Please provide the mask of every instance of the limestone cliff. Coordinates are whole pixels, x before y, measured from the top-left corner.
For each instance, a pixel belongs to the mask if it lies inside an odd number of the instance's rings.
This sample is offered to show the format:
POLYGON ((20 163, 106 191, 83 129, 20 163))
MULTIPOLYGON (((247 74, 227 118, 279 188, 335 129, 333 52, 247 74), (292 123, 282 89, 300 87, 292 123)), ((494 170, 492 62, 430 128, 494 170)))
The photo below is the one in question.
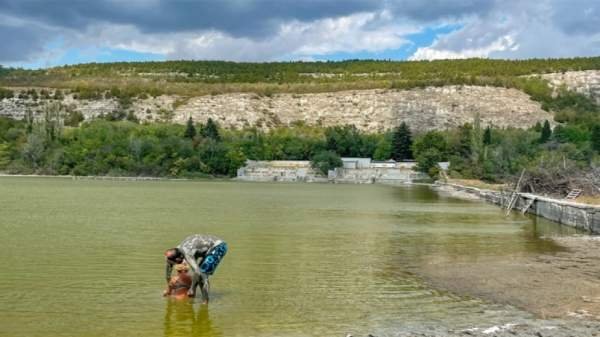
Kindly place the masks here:
POLYGON ((562 73, 543 74, 541 77, 548 80, 549 84, 555 87, 565 86, 569 89, 595 99, 596 103, 600 104, 600 71, 596 70, 590 70, 586 71, 574 71, 562 73))
MULTIPOLYGON (((325 126, 352 124, 361 130, 378 131, 389 129, 404 121, 416 130, 443 129, 472 121, 478 112, 484 125, 492 124, 498 127, 528 127, 539 121, 552 120, 552 115, 541 109, 540 105, 518 90, 492 87, 464 86, 447 86, 407 90, 365 90, 307 94, 276 94, 269 96, 261 96, 247 93, 214 95, 186 98, 174 96, 164 96, 142 99, 134 99, 130 108, 141 121, 167 120, 183 124, 190 116, 199 123, 213 117, 221 126, 240 128, 254 125, 266 129, 279 125, 287 125, 297 121, 303 121, 308 124, 325 126)), ((60 102, 68 110, 79 111, 88 119, 120 109, 118 101, 114 99, 78 100, 68 93, 60 102)), ((0 101, 0 114, 23 119, 28 109, 38 116, 51 100, 15 98, 0 101)))

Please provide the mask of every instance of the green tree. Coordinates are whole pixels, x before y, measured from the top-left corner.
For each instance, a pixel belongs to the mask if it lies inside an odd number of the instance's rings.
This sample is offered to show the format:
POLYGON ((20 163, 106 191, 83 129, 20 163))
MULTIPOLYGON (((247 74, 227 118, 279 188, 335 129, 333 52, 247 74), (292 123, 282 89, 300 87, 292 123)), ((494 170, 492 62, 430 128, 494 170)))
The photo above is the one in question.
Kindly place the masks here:
POLYGON ((33 168, 35 169, 40 166, 46 150, 46 145, 43 137, 42 137, 36 133, 32 133, 27 136, 27 141, 24 145, 22 152, 23 159, 33 168))
POLYGON ((411 132, 408 126, 405 122, 402 122, 400 126, 396 128, 393 134, 392 145, 392 158, 397 161, 400 161, 413 158, 412 149, 412 137, 411 132))
POLYGON ((326 146, 327 150, 332 151, 344 157, 357 157, 361 156, 361 135, 357 128, 353 125, 346 125, 342 126, 329 127, 325 130, 326 146))
POLYGON ((0 142, 0 169, 4 169, 10 162, 10 148, 8 143, 0 142))
POLYGON ((212 139, 216 141, 220 141, 221 138, 219 133, 219 129, 217 123, 212 120, 212 118, 209 118, 206 124, 202 127, 201 131, 201 135, 205 138, 207 138, 212 139))
POLYGON ((489 126, 487 126, 484 132, 483 137, 483 144, 487 146, 491 145, 492 141, 492 136, 491 127, 489 126))
POLYGON ((326 176, 330 170, 332 170, 343 165, 343 163, 339 155, 334 152, 330 151, 322 151, 313 156, 311 160, 311 167, 326 176))
POLYGON ((479 163, 483 158, 483 140, 481 126, 481 122, 479 113, 477 113, 474 118, 473 127, 471 134, 471 158, 474 163, 479 163))
POLYGON ((591 135, 591 139, 592 147, 596 152, 600 153, 600 124, 595 124, 592 128, 591 135))
POLYGON ((44 114, 43 126, 45 130, 46 141, 49 143, 52 143, 58 139, 61 133, 64 124, 63 117, 63 106, 59 103, 53 103, 45 107, 44 114))
POLYGON ((470 158, 472 153, 471 149, 472 143, 472 134, 473 128, 470 123, 466 123, 458 127, 458 145, 455 151, 464 159, 470 158))
POLYGON ((194 124, 192 117, 190 116, 186 124, 186 129, 184 135, 185 138, 189 138, 192 139, 196 136, 197 132, 195 127, 194 124))
POLYGON ((438 163, 442 161, 444 157, 441 152, 437 149, 432 147, 420 153, 417 157, 417 170, 428 174, 430 177, 435 178, 439 172, 439 168, 438 163))
POLYGON ((71 110, 67 112, 67 113, 64 120, 64 125, 73 127, 77 127, 85 119, 82 113, 78 111, 74 110, 71 110))
POLYGON ((413 152, 416 158, 430 149, 436 149, 440 155, 442 160, 444 160, 447 158, 448 150, 448 145, 446 140, 444 136, 441 132, 437 131, 430 131, 416 139, 413 145, 413 152))
POLYGON ((545 120, 544 124, 543 125, 540 137, 540 143, 545 143, 550 139, 552 135, 552 131, 550 127, 548 120, 545 120))
POLYGON ((392 154, 392 142, 390 138, 391 138, 389 133, 386 133, 379 141, 375 150, 373 154, 373 159, 376 160, 387 160, 391 158, 392 154))

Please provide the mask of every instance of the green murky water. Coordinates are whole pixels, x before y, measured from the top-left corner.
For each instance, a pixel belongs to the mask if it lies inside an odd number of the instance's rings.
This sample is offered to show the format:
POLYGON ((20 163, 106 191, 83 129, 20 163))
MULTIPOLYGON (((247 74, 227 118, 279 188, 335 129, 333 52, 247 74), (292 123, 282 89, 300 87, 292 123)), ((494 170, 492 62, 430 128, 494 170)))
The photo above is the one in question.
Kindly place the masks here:
POLYGON ((515 215, 506 219, 495 206, 443 197, 424 187, 396 187, 364 185, 268 184, 221 182, 132 182, 74 181, 66 179, 0 178, 0 258, 3 263, 0 273, 0 336, 302 336, 389 335, 405 326, 431 325, 457 327, 503 323, 529 315, 513 308, 461 297, 429 288, 411 270, 438 258, 447 261, 495 257, 500 260, 519 254, 535 254, 559 249, 539 236, 569 230, 550 223, 515 215), (168 301, 160 296, 163 286, 163 250, 176 244, 190 233, 212 233, 225 238, 231 249, 211 281, 212 303, 207 307, 196 303, 168 301))

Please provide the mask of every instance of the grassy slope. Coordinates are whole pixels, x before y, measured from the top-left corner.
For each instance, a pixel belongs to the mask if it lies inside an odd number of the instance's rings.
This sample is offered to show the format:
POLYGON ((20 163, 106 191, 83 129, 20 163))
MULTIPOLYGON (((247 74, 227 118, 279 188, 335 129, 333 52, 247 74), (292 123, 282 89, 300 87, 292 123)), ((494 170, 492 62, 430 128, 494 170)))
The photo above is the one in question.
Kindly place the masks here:
POLYGON ((190 96, 234 92, 254 92, 267 95, 280 92, 302 93, 335 91, 353 89, 394 88, 403 89, 433 85, 467 84, 488 85, 519 88, 518 77, 523 75, 580 70, 600 69, 600 57, 567 59, 497 60, 478 59, 427 61, 367 61, 247 63, 216 61, 191 61, 94 63, 51 68, 40 70, 0 69, 0 86, 35 86, 87 90, 105 90, 116 87, 136 95, 143 92, 151 94, 178 94, 190 96))

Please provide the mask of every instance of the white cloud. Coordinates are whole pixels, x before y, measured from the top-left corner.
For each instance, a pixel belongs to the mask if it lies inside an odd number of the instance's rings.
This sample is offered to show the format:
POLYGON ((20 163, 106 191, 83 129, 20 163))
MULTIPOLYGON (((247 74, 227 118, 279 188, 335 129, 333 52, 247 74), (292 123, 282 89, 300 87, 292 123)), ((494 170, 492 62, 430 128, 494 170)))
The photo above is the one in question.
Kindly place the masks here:
POLYGON ((235 2, 223 1, 209 9, 200 2, 170 2, 162 0, 136 0, 123 8, 115 7, 116 0, 99 0, 92 3, 57 1, 57 6, 47 7, 42 0, 33 0, 26 5, 19 0, 0 0, 0 38, 12 48, 0 49, 0 62, 36 62, 41 65, 67 49, 88 50, 115 48, 162 55, 169 59, 218 59, 240 61, 308 60, 338 53, 350 55, 362 52, 380 52, 397 49, 412 44, 408 35, 441 26, 456 25, 463 28, 436 38, 430 46, 416 41, 417 49, 409 59, 429 59, 479 57, 502 58, 561 57, 600 55, 600 2, 596 0, 539 0, 531 1, 509 0, 456 0, 424 2, 420 0, 348 0, 344 2, 329 0, 306 2, 299 0, 242 0, 235 2), (61 42, 61 50, 52 49, 53 38, 61 42), (69 6, 69 10, 63 10, 60 6, 69 6))
POLYGON ((128 25, 95 25, 73 39, 72 44, 76 45, 93 40, 97 46, 131 50, 139 52, 164 54, 168 59, 217 59, 241 61, 264 61, 290 59, 309 59, 317 55, 325 55, 337 52, 374 52, 398 48, 409 42, 403 36, 419 31, 419 27, 398 23, 388 16, 387 22, 382 22, 381 16, 374 13, 358 13, 352 15, 336 18, 330 18, 307 22, 293 21, 281 24, 276 33, 268 37, 260 39, 253 39, 246 37, 235 37, 216 30, 165 34, 144 34, 135 27, 128 25), (373 26, 374 20, 379 20, 377 25, 373 26))
MULTIPOLYGON (((433 47, 420 48, 408 59, 413 60, 424 60, 447 59, 481 58, 488 58, 492 53, 502 51, 517 51, 519 47, 519 44, 515 43, 514 38, 508 34, 500 37, 488 45, 475 48, 470 48, 462 49, 457 51, 441 49, 437 49, 433 47)), ((473 42, 472 38, 466 42, 473 42)))
POLYGON ((498 5, 491 11, 485 15, 472 18, 466 22, 464 28, 458 31, 439 37, 431 46, 419 48, 410 58, 415 59, 463 58, 472 57, 507 58, 511 59, 522 58, 536 58, 590 56, 600 55, 600 26, 594 25, 589 25, 589 21, 598 21, 596 17, 586 17, 586 13, 595 12, 588 5, 600 6, 591 1, 572 1, 569 6, 564 6, 564 2, 552 0, 539 0, 537 1, 507 1, 498 5), (579 22, 574 25, 574 17, 579 18, 579 22))

